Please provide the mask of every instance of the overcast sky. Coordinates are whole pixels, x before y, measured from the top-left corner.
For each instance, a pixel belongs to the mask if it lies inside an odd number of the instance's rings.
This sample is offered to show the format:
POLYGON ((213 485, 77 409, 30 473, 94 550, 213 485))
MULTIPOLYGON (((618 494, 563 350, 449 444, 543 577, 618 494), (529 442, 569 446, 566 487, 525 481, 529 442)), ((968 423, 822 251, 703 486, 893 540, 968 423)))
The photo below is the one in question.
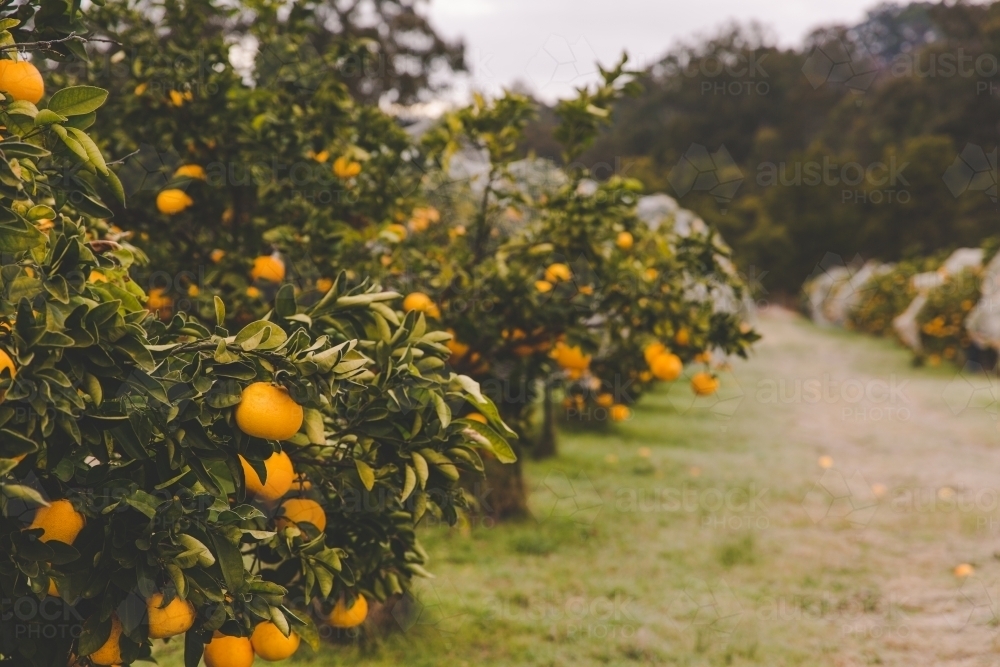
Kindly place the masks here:
POLYGON ((430 0, 430 14, 437 29, 449 38, 465 38, 473 88, 492 94, 518 80, 526 83, 546 101, 570 93, 574 87, 593 80, 595 59, 608 66, 624 49, 636 63, 645 66, 678 42, 689 41, 695 36, 714 33, 718 27, 736 20, 744 23, 754 19, 770 29, 782 46, 798 45, 813 27, 834 22, 851 23, 859 21, 878 0, 430 0))

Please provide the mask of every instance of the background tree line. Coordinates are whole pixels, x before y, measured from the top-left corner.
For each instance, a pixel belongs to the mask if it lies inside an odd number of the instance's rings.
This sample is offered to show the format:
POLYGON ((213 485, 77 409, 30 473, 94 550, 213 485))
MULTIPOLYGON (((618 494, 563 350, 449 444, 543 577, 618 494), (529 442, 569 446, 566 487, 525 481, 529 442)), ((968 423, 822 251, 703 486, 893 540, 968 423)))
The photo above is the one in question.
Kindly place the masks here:
MULTIPOLYGON (((974 245, 997 231, 996 153, 1000 123, 1000 4, 922 3, 877 6, 858 26, 828 26, 814 31, 800 48, 781 48, 758 26, 734 26, 713 37, 675 48, 642 72, 643 94, 621 102, 613 124, 582 159, 600 177, 603 168, 640 178, 652 190, 666 192, 716 226, 733 246, 742 271, 753 272, 772 295, 795 292, 826 252, 891 261, 964 245, 974 245)), ((559 159, 545 127, 553 118, 544 112, 527 132, 524 150, 559 159)))

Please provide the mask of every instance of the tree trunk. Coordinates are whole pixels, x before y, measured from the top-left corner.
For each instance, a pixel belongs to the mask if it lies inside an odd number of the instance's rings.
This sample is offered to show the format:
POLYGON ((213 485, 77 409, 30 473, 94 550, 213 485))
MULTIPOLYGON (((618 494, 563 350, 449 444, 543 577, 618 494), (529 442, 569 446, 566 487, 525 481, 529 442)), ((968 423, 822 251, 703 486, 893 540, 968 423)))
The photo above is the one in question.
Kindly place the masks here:
POLYGON ((557 446, 554 407, 552 397, 552 391, 550 386, 547 382, 544 387, 542 409, 543 410, 541 432, 533 448, 533 454, 536 459, 542 459, 554 457, 557 453, 557 446))

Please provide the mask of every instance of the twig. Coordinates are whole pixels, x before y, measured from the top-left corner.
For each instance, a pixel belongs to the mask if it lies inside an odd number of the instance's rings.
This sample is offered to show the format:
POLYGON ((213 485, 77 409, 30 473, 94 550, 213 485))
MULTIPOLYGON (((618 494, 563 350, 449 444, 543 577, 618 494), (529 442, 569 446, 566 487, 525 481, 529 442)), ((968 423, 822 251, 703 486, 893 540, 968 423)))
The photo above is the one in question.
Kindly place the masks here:
POLYGON ((51 49, 53 45, 67 43, 72 41, 87 42, 101 42, 119 45, 119 42, 110 39, 94 38, 89 38, 78 35, 75 32, 63 38, 33 42, 18 43, 0 47, 0 52, 4 52, 18 50, 46 50, 51 49))
POLYGON ((138 149, 122 157, 117 160, 105 163, 108 165, 115 165, 124 163, 126 160, 140 152, 138 149))

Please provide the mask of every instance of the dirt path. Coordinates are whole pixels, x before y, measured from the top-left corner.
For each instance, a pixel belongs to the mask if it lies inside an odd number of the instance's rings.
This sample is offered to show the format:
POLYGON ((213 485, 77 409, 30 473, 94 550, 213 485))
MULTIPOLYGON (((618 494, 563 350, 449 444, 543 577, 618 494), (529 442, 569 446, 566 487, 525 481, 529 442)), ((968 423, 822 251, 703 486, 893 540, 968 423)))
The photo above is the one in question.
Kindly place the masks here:
POLYGON ((833 665, 994 665, 1000 663, 1000 547, 1000 438, 996 426, 996 385, 980 374, 959 372, 952 368, 910 369, 907 354, 889 344, 846 332, 819 329, 787 311, 773 309, 762 314, 763 341, 752 361, 735 366, 733 376, 746 395, 725 431, 749 443, 736 465, 772 487, 768 529, 760 541, 772 552, 771 567, 783 570, 786 616, 769 619, 759 606, 753 620, 807 627, 809 636, 825 626, 831 642, 816 636, 817 648, 833 654, 833 665), (961 563, 973 564, 975 575, 957 578, 952 570, 961 563), (761 430, 770 433, 770 442, 761 442, 761 430), (816 582, 813 593, 801 591, 816 582))

